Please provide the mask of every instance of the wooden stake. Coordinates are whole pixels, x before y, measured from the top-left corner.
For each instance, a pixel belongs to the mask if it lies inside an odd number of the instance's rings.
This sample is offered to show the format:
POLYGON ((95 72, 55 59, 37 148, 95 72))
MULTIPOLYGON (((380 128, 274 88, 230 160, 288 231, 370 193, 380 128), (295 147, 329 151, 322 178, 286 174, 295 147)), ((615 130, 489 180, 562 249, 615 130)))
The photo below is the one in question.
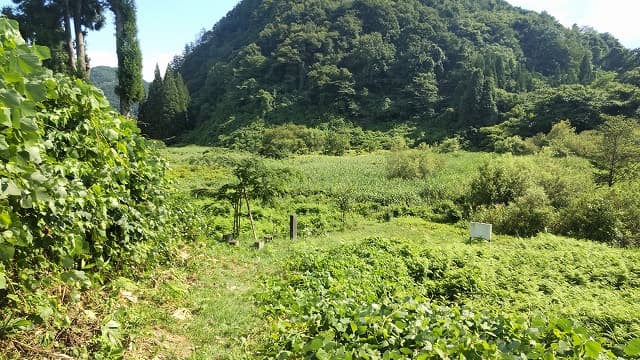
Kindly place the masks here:
POLYGON ((251 226, 255 242, 258 242, 258 240, 255 227, 253 218, 252 216, 247 192, 244 192, 244 195, 247 207, 250 220, 251 224, 251 226))

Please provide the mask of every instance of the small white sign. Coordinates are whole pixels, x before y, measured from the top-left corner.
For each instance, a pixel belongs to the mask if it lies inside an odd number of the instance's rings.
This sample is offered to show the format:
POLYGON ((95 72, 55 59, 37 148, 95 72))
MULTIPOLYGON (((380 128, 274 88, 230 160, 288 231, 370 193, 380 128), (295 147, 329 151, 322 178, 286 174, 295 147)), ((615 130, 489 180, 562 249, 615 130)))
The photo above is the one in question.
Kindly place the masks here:
POLYGON ((470 238, 479 238, 491 241, 492 231, 492 224, 480 223, 474 222, 470 222, 470 238))

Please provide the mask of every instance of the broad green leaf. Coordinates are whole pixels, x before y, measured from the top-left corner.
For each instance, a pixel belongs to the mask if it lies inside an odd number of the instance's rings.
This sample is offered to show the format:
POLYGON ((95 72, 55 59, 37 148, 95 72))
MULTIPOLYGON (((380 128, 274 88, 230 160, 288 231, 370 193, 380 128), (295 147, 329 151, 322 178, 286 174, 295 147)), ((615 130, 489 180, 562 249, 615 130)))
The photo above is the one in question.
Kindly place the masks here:
POLYGON ((32 50, 35 55, 42 61, 42 60, 46 60, 51 58, 51 54, 49 48, 45 46, 42 46, 36 45, 31 47, 32 50))
POLYGON ((12 222, 11 215, 5 212, 1 212, 3 213, 0 213, 0 223, 3 227, 8 228, 11 226, 12 222))
POLYGON ((25 53, 21 54, 18 58, 18 65, 23 72, 28 75, 33 73, 40 68, 40 59, 35 55, 29 52, 30 53, 25 53))
POLYGON ((34 118, 28 117, 24 117, 20 119, 20 125, 21 129, 28 131, 34 131, 38 130, 38 126, 36 121, 34 118))
POLYGON ((64 282, 68 283, 85 280, 87 279, 84 271, 74 270, 73 271, 69 271, 62 274, 61 273, 61 278, 64 282))
POLYGON ((37 309, 37 313, 40 318, 46 322, 48 321, 48 320, 54 313, 53 309, 49 306, 38 306, 37 309))
POLYGON ((26 86, 26 93, 28 96, 28 98, 35 102, 40 102, 46 99, 47 97, 47 90, 43 85, 36 83, 27 83, 26 86))
POLYGON ((9 108, 3 107, 1 108, 0 109, 0 125, 6 127, 11 127, 12 125, 11 116, 11 112, 9 108))
POLYGON ((559 354, 563 354, 572 350, 573 349, 572 345, 568 342, 563 340, 560 340, 558 343, 558 352, 559 354))
POLYGON ((41 184, 45 183, 47 179, 46 178, 41 172, 36 170, 36 171, 31 174, 30 177, 31 180, 36 183, 41 184))
POLYGON ((25 151, 28 153, 30 161, 36 164, 40 164, 42 161, 40 154, 40 148, 36 146, 25 147, 25 151))
POLYGON ((314 352, 321 348, 323 344, 323 339, 319 337, 315 337, 311 342, 307 343, 304 347, 306 351, 312 351, 314 352))
POLYGON ((106 324, 102 326, 101 331, 103 338, 113 345, 119 345, 120 341, 120 331, 119 333, 120 324, 114 320, 109 320, 106 324))
POLYGON ((0 273, 0 290, 3 290, 7 288, 7 280, 4 274, 2 273, 0 273))
POLYGON ((4 135, 0 135, 0 151, 1 151, 5 150, 9 148, 9 144, 8 144, 4 135))
POLYGON ((20 201, 20 206, 24 209, 29 209, 33 208, 33 202, 30 195, 26 195, 22 197, 20 201))
MULTIPOLYGON (((75 264, 74 260, 71 256, 67 255, 65 255, 61 257, 61 263, 64 268, 67 269, 73 268, 75 264)), ((69 276, 73 276, 73 274, 69 273, 64 273, 67 274, 69 276)))
POLYGON ((584 347, 585 351, 585 355, 591 358, 597 358, 602 351, 603 351, 602 347, 598 342, 592 341, 588 341, 585 345, 584 347))
POLYGON ((640 338, 637 338, 632 340, 625 346, 624 350, 625 354, 629 355, 630 356, 639 356, 640 354, 640 338))
POLYGON ((320 360, 326 360, 330 359, 330 358, 329 354, 323 349, 321 348, 317 350, 315 354, 317 359, 320 360))
POLYGON ((118 138, 118 134, 115 130, 111 129, 108 129, 105 133, 105 137, 110 141, 116 141, 118 138))
POLYGON ((8 179, 0 179, 0 199, 6 198, 9 196, 17 196, 21 195, 21 192, 14 182, 8 179))
POLYGON ((51 197, 48 192, 46 188, 42 187, 37 187, 33 193, 36 201, 39 202, 45 202, 51 200, 51 197))
POLYGON ((5 261, 9 261, 13 258, 15 254, 15 250, 14 246, 7 244, 0 244, 0 260, 5 261))
POLYGON ((23 100, 21 96, 16 92, 11 90, 2 89, 1 91, 0 89, 0 102, 6 106, 8 108, 16 108, 20 106, 22 104, 23 100))
POLYGON ((10 72, 8 71, 3 74, 2 73, 2 77, 6 82, 11 83, 20 82, 24 81, 24 77, 20 74, 17 72, 10 72))
POLYGON ((34 324, 30 321, 25 319, 21 319, 16 321, 11 324, 13 326, 11 327, 18 328, 24 330, 31 328, 33 325, 34 324))

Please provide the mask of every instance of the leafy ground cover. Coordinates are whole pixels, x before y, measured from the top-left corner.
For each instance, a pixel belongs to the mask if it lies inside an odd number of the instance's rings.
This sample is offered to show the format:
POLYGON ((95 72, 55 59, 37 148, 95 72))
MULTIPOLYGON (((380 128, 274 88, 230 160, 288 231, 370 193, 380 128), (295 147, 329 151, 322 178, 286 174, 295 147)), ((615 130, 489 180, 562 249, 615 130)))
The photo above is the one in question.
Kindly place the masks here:
POLYGON ((125 276, 135 278, 147 267, 169 261, 176 238, 182 237, 182 225, 174 223, 165 197, 166 183, 164 162, 139 132, 135 122, 114 113, 99 90, 82 81, 53 73, 41 65, 50 56, 47 48, 29 45, 20 37, 16 22, 2 18, 0 22, 0 346, 2 358, 58 358, 68 356, 79 358, 113 358, 121 355, 127 342, 127 324, 129 319, 126 294, 129 281, 121 281, 125 276))
MULTIPOLYGON (((346 157, 303 157, 284 160, 292 169, 299 165, 300 179, 290 187, 290 195, 270 206, 257 206, 253 209, 259 235, 272 234, 275 240, 260 251, 254 249, 250 227, 243 223, 239 247, 232 247, 220 241, 222 234, 231 231, 231 209, 196 190, 221 186, 234 179, 225 159, 248 156, 214 149, 189 147, 164 149, 178 198, 202 211, 195 240, 180 251, 182 260, 165 270, 158 270, 149 282, 137 289, 138 302, 129 309, 139 317, 129 345, 128 357, 190 358, 194 359, 289 358, 442 358, 463 356, 467 358, 637 358, 640 323, 638 303, 640 275, 638 250, 621 248, 542 233, 532 239, 499 235, 490 242, 469 242, 465 223, 455 225, 435 223, 410 214, 386 219, 365 216, 350 210, 343 223, 338 203, 331 199, 333 189, 376 181, 385 190, 390 182, 405 180, 388 179, 382 166, 372 167, 372 163, 383 161, 385 155, 346 157), (285 226, 291 208, 300 213, 300 220, 311 228, 324 221, 325 227, 317 231, 302 231, 299 241, 288 241, 285 226), (357 167, 372 169, 366 176, 358 177, 357 167), (281 226, 275 228, 273 219, 279 219, 281 226)), ((462 179, 473 172, 466 167, 480 166, 482 155, 461 153, 443 155, 443 161, 460 170, 442 170, 462 179)), ((406 180, 419 187, 420 180, 406 180)))
POLYGON ((632 181, 605 190, 583 175, 594 170, 584 159, 540 153, 519 158, 430 148, 337 157, 301 156, 275 161, 217 149, 190 147, 161 150, 171 164, 172 191, 165 180, 165 163, 157 154, 162 146, 143 139, 133 121, 117 116, 94 87, 42 69, 41 61, 47 57, 46 49, 26 46, 13 22, 0 20, 0 207, 0 358, 274 358, 546 358, 607 358, 640 356, 639 296, 640 272, 638 249, 610 247, 637 243, 639 202, 630 196, 640 184, 632 181), (489 244, 467 240, 466 223, 472 217, 494 220, 498 231, 525 237, 499 236, 489 244), (286 240, 288 215, 298 214, 299 241, 286 240), (601 244, 550 235, 547 230, 600 240, 601 244), (250 245, 259 235, 275 239, 259 252, 250 245), (241 245, 233 247, 220 239, 233 231, 241 245))

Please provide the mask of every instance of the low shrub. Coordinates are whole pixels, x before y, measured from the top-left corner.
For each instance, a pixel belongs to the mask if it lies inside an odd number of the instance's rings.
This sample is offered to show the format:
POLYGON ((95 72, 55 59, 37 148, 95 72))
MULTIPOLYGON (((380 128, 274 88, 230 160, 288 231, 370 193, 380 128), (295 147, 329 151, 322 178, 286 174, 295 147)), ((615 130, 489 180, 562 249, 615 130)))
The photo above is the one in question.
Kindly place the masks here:
POLYGON ((387 177, 390 178, 413 179, 418 178, 423 179, 427 178, 441 167, 441 162, 428 150, 403 150, 399 151, 395 151, 388 155, 386 160, 387 170, 387 177))
POLYGON ((585 238, 603 242, 614 243, 618 243, 622 237, 620 230, 623 226, 619 219, 615 204, 613 200, 606 191, 601 190, 593 193, 586 193, 574 199, 570 203, 561 213, 560 232, 569 236, 580 238, 585 238))
POLYGON ((513 158, 507 156, 503 158, 485 163, 480 168, 476 177, 472 180, 468 196, 468 200, 472 206, 504 204, 506 205, 525 194, 527 189, 532 186, 533 180, 529 169, 519 162, 513 161, 513 158))

